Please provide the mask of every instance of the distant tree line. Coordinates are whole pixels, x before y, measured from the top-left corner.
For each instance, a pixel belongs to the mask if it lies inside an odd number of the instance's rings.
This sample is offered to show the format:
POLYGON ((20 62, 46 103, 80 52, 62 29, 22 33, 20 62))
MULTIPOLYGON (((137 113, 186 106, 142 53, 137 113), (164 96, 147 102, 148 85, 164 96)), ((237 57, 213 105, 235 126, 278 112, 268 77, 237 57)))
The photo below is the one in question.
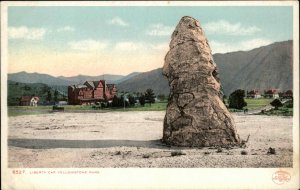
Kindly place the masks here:
POLYGON ((21 103, 20 102, 22 96, 38 96, 40 100, 38 104, 53 104, 56 102, 63 100, 67 101, 67 96, 62 93, 61 92, 45 84, 38 84, 40 83, 34 84, 15 82, 11 82, 9 83, 8 84, 8 95, 7 99, 9 107, 10 106, 17 106, 21 103))
MULTIPOLYGON (((228 106, 229 108, 238 109, 242 109, 247 106, 247 103, 244 98, 245 98, 245 91, 241 89, 237 89, 229 95, 228 100, 228 106)), ((275 99, 270 103, 274 108, 275 106, 275 110, 278 110, 279 107, 283 107, 284 106, 287 108, 293 108, 293 97, 285 97, 287 100, 285 104, 282 103, 282 99, 284 99, 284 97, 282 96, 278 96, 280 97, 275 99)), ((227 98, 224 94, 223 99, 224 104, 226 104, 225 99, 227 98)))
POLYGON ((46 97, 46 101, 48 102, 52 102, 57 103, 59 101, 67 101, 67 96, 58 92, 59 91, 55 89, 53 93, 51 92, 51 88, 47 90, 46 95, 47 93, 46 97))
POLYGON ((155 94, 153 90, 149 88, 143 93, 129 93, 123 92, 119 93, 122 95, 118 96, 114 96, 111 102, 104 102, 100 103, 101 107, 113 107, 117 108, 124 107, 134 107, 138 102, 141 106, 145 106, 146 102, 147 103, 151 106, 151 104, 155 103, 155 98, 156 98, 155 94))

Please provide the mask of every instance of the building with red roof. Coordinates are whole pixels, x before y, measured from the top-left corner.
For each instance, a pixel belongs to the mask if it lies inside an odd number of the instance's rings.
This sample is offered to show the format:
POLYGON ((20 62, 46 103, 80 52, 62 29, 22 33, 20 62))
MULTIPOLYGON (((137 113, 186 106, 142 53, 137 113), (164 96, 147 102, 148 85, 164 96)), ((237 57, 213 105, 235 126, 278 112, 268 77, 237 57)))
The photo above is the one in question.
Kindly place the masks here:
POLYGON ((88 104, 99 102, 106 102, 112 100, 112 99, 117 93, 117 89, 115 84, 106 84, 106 80, 101 80, 97 81, 87 81, 83 84, 75 85, 68 86, 68 103, 73 105, 77 105, 88 104))
POLYGON ((262 97, 260 92, 258 91, 260 90, 254 90, 256 89, 252 90, 249 92, 247 90, 247 98, 261 98, 262 97))
POLYGON ((40 99, 38 96, 21 96, 20 101, 20 106, 37 106, 40 99))
POLYGON ((279 98, 279 93, 278 89, 270 89, 264 92, 264 97, 269 98, 279 98))

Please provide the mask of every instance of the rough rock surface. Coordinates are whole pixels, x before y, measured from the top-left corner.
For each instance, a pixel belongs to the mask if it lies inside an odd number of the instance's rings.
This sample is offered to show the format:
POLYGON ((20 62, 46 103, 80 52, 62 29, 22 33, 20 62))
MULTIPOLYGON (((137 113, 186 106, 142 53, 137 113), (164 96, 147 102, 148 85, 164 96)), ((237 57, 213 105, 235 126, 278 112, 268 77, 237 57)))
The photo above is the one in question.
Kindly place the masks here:
POLYGON ((221 86, 216 65, 213 60, 210 47, 203 31, 198 21, 191 17, 185 16, 180 21, 172 35, 171 41, 169 45, 170 49, 165 58, 165 62, 163 68, 163 73, 168 79, 170 89, 169 102, 164 121, 163 141, 168 144, 179 146, 191 146, 195 147, 212 146, 237 145, 241 142, 237 134, 234 121, 232 117, 221 99, 221 86))

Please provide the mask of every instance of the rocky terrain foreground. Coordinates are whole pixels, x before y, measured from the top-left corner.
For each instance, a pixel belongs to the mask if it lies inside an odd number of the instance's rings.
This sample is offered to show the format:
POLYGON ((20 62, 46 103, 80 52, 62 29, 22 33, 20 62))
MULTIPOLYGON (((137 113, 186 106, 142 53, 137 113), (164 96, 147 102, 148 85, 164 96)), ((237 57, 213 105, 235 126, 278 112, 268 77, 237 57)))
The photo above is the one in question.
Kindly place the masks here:
POLYGON ((176 168, 203 167, 213 168, 228 167, 292 167, 292 117, 283 117, 244 115, 233 115, 241 139, 246 139, 250 135, 247 148, 219 148, 215 147, 195 148, 169 147, 161 143, 163 128, 164 111, 154 111, 150 112, 119 112, 97 113, 59 113, 9 117, 8 128, 8 167, 34 167, 38 168, 67 167, 93 167, 97 168, 106 167, 157 167, 161 168, 172 167, 176 168), (267 154, 270 147, 275 148, 275 154, 267 154))

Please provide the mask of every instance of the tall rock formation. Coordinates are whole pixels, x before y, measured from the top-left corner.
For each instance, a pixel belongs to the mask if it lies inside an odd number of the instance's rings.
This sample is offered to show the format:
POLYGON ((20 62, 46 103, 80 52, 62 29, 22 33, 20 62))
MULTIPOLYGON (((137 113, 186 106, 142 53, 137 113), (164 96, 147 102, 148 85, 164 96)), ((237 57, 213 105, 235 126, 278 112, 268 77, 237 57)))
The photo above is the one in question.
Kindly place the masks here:
POLYGON ((165 58, 165 62, 163 68, 163 73, 168 79, 170 90, 169 101, 164 121, 163 141, 168 144, 179 146, 192 146, 197 147, 210 146, 237 145, 241 142, 236 131, 235 124, 233 119, 220 97, 220 82, 217 69, 212 56, 210 47, 199 22, 191 17, 185 16, 180 21, 172 35, 171 41, 169 45, 170 49, 165 58))

